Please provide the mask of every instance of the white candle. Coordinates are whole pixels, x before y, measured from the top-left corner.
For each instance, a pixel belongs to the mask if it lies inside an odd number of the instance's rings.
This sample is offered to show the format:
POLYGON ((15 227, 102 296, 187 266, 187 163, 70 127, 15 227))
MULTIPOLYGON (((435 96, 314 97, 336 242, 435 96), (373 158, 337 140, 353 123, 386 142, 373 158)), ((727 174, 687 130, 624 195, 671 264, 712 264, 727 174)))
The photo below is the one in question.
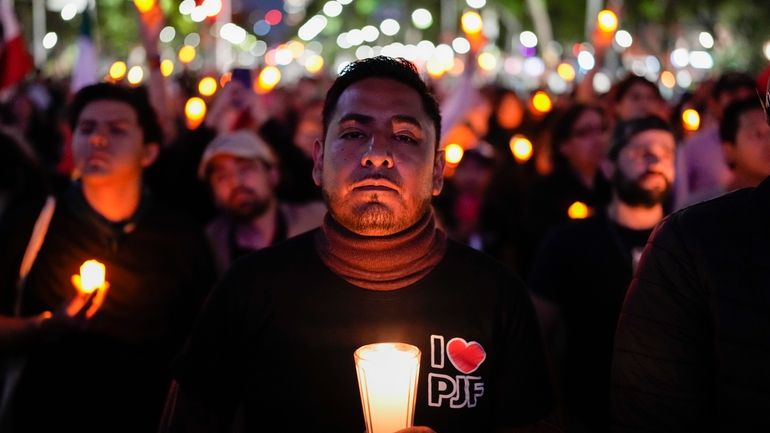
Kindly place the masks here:
POLYGON ((414 412, 421 352, 417 347, 402 343, 380 343, 362 346, 354 352, 354 356, 356 365, 363 411, 368 433, 392 433, 413 425, 414 412))
POLYGON ((80 268, 80 284, 81 288, 84 293, 91 293, 105 284, 106 272, 105 265, 95 260, 88 260, 82 264, 80 268))

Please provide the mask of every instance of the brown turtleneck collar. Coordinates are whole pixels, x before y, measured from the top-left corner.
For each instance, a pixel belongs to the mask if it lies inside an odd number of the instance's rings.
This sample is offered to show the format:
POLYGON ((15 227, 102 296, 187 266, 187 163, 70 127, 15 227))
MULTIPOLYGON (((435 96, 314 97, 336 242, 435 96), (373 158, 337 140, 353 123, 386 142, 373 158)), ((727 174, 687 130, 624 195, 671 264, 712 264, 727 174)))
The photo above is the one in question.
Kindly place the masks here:
POLYGON ((328 212, 315 239, 316 248, 324 264, 340 277, 357 286, 373 290, 393 290, 405 287, 418 281, 429 273, 442 259, 446 250, 446 234, 436 227, 432 210, 424 215, 415 225, 401 232, 386 236, 363 236, 352 232, 335 221, 328 212))

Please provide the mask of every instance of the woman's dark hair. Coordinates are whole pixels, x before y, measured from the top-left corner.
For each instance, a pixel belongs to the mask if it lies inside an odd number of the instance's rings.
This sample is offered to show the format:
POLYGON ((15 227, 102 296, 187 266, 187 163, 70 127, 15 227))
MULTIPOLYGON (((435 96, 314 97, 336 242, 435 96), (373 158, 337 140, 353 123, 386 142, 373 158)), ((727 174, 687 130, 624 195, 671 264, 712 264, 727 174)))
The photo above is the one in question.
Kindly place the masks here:
POLYGON ((642 85, 650 88, 659 99, 663 99, 656 84, 642 77, 636 75, 630 74, 615 85, 614 96, 614 101, 617 103, 621 101, 634 85, 642 85))

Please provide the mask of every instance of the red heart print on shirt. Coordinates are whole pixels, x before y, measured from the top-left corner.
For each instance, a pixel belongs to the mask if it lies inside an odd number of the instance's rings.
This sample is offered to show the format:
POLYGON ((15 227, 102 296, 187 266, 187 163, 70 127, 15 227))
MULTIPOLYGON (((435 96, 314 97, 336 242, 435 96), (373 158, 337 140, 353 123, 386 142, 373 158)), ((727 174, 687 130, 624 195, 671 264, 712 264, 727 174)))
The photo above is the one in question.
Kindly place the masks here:
POLYGON ((449 359, 457 370, 465 374, 469 374, 475 371, 484 361, 486 357, 485 349, 476 341, 467 342, 461 338, 452 338, 447 344, 447 352, 449 359))

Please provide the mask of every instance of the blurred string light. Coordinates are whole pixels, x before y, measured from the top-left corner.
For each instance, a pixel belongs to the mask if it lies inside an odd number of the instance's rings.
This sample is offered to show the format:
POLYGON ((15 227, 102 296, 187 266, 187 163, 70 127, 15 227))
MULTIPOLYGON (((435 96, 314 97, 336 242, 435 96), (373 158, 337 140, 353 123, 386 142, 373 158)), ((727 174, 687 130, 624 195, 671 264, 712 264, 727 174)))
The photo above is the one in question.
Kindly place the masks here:
POLYGON ((73 3, 68 3, 62 8, 60 12, 61 18, 65 21, 69 21, 73 19, 77 14, 78 10, 77 6, 73 3))
POLYGON ((689 88, 692 83, 692 76, 688 70, 682 70, 676 73, 676 80, 679 86, 683 88, 689 88))
POLYGON ((520 34, 519 39, 521 45, 527 48, 532 48, 536 47, 538 43, 538 39, 536 35, 531 31, 525 31, 520 34))
POLYGON ((111 79, 115 81, 119 81, 125 77, 127 70, 127 66, 125 62, 121 61, 116 61, 111 65, 108 73, 111 79))
POLYGON ((272 9, 266 13, 264 19, 269 25, 274 26, 280 24, 283 19, 283 15, 281 11, 277 9, 272 9))
POLYGON ((712 56, 708 52, 704 51, 691 51, 689 54, 689 63, 693 68, 700 69, 710 69, 714 67, 714 62, 712 56))
POLYGON ((164 77, 168 77, 173 73, 174 69, 174 64, 172 60, 169 59, 165 59, 161 62, 160 67, 161 73, 164 77))
POLYGON ((593 78, 593 85, 594 91, 599 94, 603 94, 608 92, 611 88, 612 84, 611 80, 609 76, 603 72, 597 72, 593 78))
POLYGON ((204 100, 199 97, 190 97, 185 104, 185 111, 186 123, 189 129, 196 129, 202 122, 206 114, 207 108, 204 100))
POLYGON ((683 128, 687 131, 693 132, 698 130, 700 126, 700 115, 695 109, 690 108, 683 111, 681 116, 683 128))
POLYGON ((274 89, 280 82, 282 77, 280 70, 274 66, 267 66, 260 71, 258 78, 255 82, 255 90, 261 94, 267 93, 274 89))
POLYGON ((764 43, 763 52, 765 56, 769 61, 770 59, 770 40, 764 43))
POLYGON ((186 46, 181 47, 178 54, 178 58, 180 62, 184 64, 188 64, 194 60, 196 56, 196 51, 194 47, 188 45, 184 45, 186 46))
POLYGON ((361 29, 361 35, 364 41, 369 42, 373 42, 378 39, 380 34, 378 28, 372 25, 367 25, 361 29))
POLYGON ((551 111, 553 107, 552 101, 549 95, 545 91, 539 90, 532 95, 531 101, 531 105, 536 114, 545 114, 551 111))
POLYGON ((209 97, 215 94, 218 88, 217 81, 212 77, 208 76, 203 78, 199 81, 198 88, 199 93, 203 96, 209 97))
POLYGON ((615 35, 615 41, 617 45, 623 48, 629 48, 633 43, 633 37, 628 31, 624 30, 619 30, 615 35))
POLYGON ((343 9, 343 5, 336 0, 332 0, 325 3, 322 9, 324 14, 329 17, 336 17, 340 15, 343 9))
POLYGON ((689 62, 689 51, 685 48, 677 48, 672 51, 670 57, 671 64, 678 68, 683 68, 688 66, 689 62))
POLYGON ((468 34, 477 34, 481 32, 483 27, 483 22, 481 16, 475 11, 466 11, 461 17, 461 26, 464 32, 468 34))
POLYGON ((538 57, 530 57, 523 61, 523 71, 528 75, 532 77, 538 77, 542 76, 545 71, 545 65, 543 61, 538 57))
POLYGON ((477 9, 479 9, 483 8, 486 4, 486 0, 466 0, 466 4, 470 7, 477 9))
POLYGON ((315 38, 322 31, 327 27, 328 21, 326 17, 321 15, 315 15, 299 28, 298 35, 302 40, 309 41, 315 38))
POLYGON ((597 24, 600 31, 607 33, 611 33, 618 29, 618 18, 616 14, 610 10, 606 9, 600 11, 597 16, 597 24))
POLYGON ((143 80, 144 76, 144 71, 142 67, 137 65, 130 68, 127 74, 127 80, 130 84, 135 86, 140 84, 143 80))
POLYGON ((587 51, 581 51, 578 55, 577 61, 580 68, 584 70, 589 71, 593 69, 595 65, 595 60, 594 55, 587 51))
POLYGON ((590 216, 590 210, 588 206, 584 203, 580 201, 576 201, 570 205, 567 211, 568 217, 571 219, 584 219, 590 216))
POLYGON ((196 6, 196 4, 195 0, 183 0, 179 5, 178 9, 181 15, 188 15, 192 13, 196 6))
POLYGON ((170 26, 167 26, 163 28, 159 34, 159 38, 161 42, 166 43, 172 42, 176 35, 176 31, 174 27, 170 26))
POLYGON ((200 43, 200 35, 197 33, 191 33, 184 37, 184 45, 188 45, 193 47, 197 47, 200 43))
POLYGON ((533 154, 533 146, 530 140, 525 137, 526 136, 516 134, 512 137, 509 142, 509 146, 516 163, 523 164, 530 160, 533 154))
POLYGON ((456 37, 452 42, 452 49, 459 54, 465 54, 469 52, 471 47, 470 42, 466 38, 462 37, 456 37))
POLYGON ((445 148, 445 158, 447 163, 455 165, 460 163, 463 157, 464 153, 464 149, 460 145, 455 143, 450 143, 445 148))
POLYGON ((57 43, 58 41, 58 35, 54 32, 48 32, 44 37, 42 41, 42 46, 46 49, 50 49, 54 47, 57 43))
POLYGON ((220 28, 219 35, 221 38, 231 43, 236 45, 240 44, 246 40, 247 33, 244 29, 232 23, 226 23, 220 28))
POLYGON ((399 32, 400 28, 400 24, 396 20, 388 18, 382 21, 380 25, 380 30, 384 35, 389 36, 394 36, 399 32))
POLYGON ((417 8, 419 9, 414 10, 411 16, 414 26, 419 29, 426 29, 431 26, 433 22, 433 18, 430 12, 426 9, 422 8, 417 8))
POLYGON ((701 45, 704 49, 709 49, 713 48, 715 42, 713 37, 710 33, 703 31, 705 32, 700 32, 699 37, 699 41, 701 45))

